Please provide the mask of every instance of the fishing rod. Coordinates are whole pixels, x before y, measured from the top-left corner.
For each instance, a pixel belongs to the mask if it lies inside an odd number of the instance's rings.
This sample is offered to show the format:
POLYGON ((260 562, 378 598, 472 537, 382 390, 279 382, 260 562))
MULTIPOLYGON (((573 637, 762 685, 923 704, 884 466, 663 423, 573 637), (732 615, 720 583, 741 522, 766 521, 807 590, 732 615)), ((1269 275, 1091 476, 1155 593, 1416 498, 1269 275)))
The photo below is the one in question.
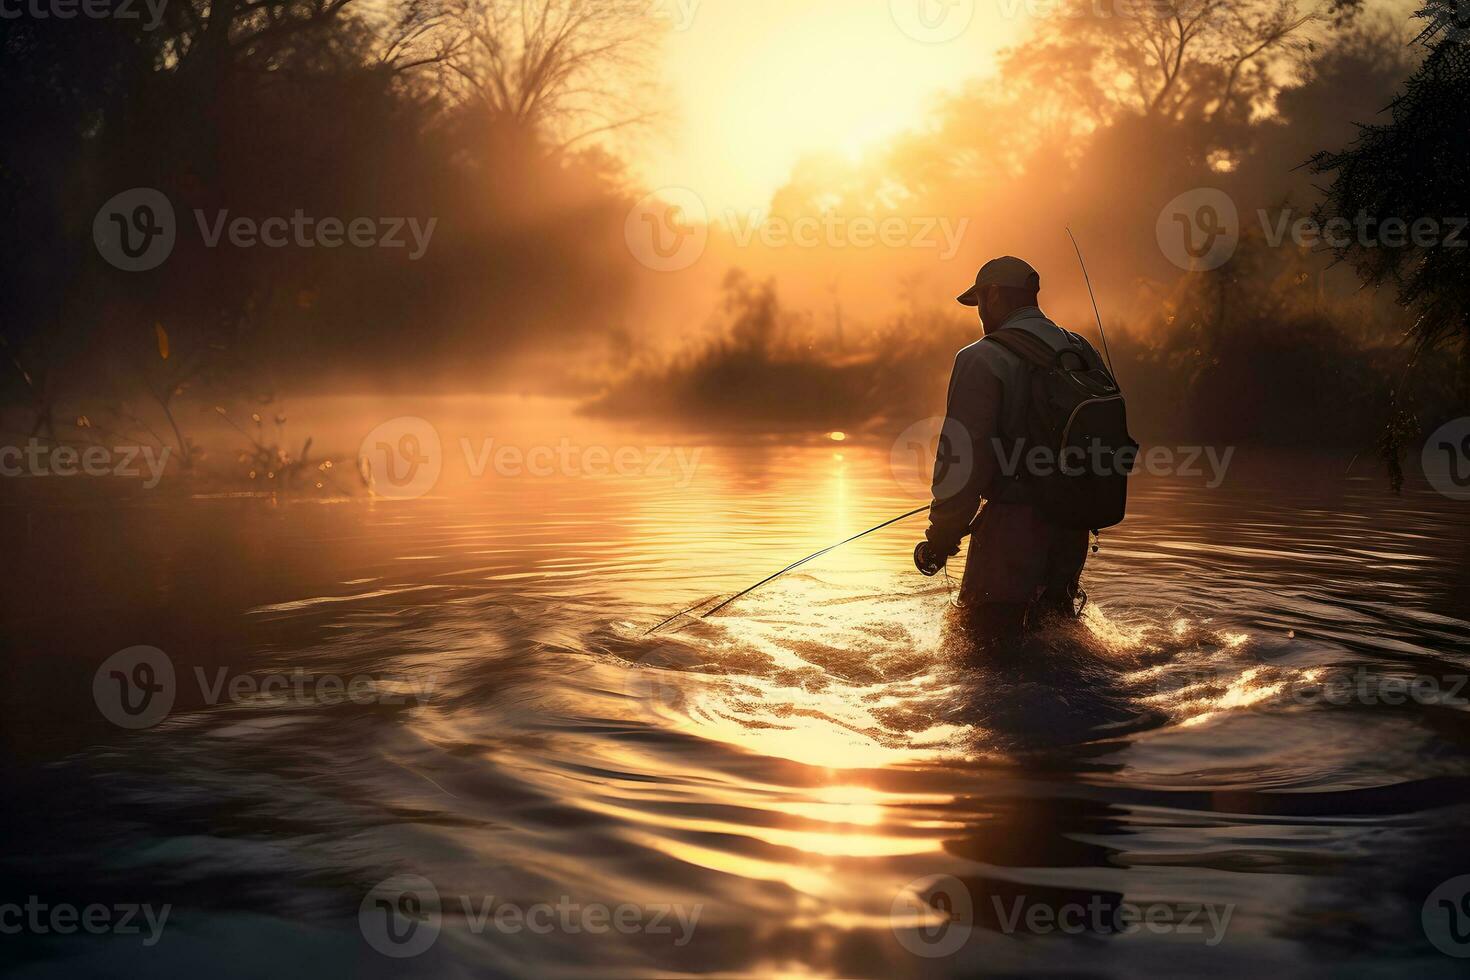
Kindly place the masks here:
MULTIPOLYGON (((926 511, 931 508, 928 504, 887 521, 801 559, 701 614, 699 618, 708 618, 743 597, 790 572, 845 545, 926 511)), ((1105 331, 1095 295, 1080 247, 1069 226, 1067 232, 1079 260, 1097 321, 1109 369, 1116 377, 1105 331)), ((674 614, 648 630, 644 635, 650 635, 677 619, 692 612, 710 600, 706 599, 674 614)))
MULTIPOLYGON (((894 518, 812 554, 792 564, 728 599, 702 614, 697 618, 708 618, 737 600, 805 564, 866 536, 929 510, 931 505, 927 504, 894 518)), ((669 617, 647 631, 644 635, 650 635, 677 619, 686 615, 710 600, 706 599, 669 617)))
POLYGON ((1068 226, 1066 230, 1074 246, 1094 310, 1108 363, 1109 372, 1113 374, 1116 383, 1116 374, 1111 357, 1106 336, 1095 295, 1080 247, 1075 236, 1068 226))

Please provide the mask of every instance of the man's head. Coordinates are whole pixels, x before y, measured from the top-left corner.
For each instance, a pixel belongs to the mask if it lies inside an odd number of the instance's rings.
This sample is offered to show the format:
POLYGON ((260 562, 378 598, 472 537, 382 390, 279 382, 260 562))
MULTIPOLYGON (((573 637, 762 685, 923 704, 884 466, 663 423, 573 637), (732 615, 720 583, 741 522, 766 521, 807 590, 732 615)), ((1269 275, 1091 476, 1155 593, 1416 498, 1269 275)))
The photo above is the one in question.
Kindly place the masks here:
POLYGON ((1027 262, 1012 256, 1004 256, 987 262, 979 271, 974 287, 958 297, 958 302, 964 305, 978 308, 984 331, 997 330, 1016 309, 1037 305, 1040 283, 1039 274, 1027 262))

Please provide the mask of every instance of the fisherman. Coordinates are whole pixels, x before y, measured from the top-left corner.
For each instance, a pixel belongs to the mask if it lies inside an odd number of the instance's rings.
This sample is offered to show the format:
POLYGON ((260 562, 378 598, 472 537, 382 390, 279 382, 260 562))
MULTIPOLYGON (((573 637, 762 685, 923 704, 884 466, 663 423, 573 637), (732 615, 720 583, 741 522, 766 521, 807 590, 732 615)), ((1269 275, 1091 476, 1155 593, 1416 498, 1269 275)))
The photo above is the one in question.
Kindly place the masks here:
POLYGON ((1033 371, 1049 357, 1060 361, 1066 351, 1074 374, 1104 386, 1113 381, 1094 346, 1051 321, 1038 306, 1040 276, 1029 263, 1009 255, 987 262, 958 303, 978 309, 984 336, 957 354, 949 387, 946 417, 935 464, 929 529, 915 552, 915 564, 927 575, 936 574, 958 551, 966 533, 971 538, 958 602, 982 646, 1010 641, 1049 616, 1076 617, 1085 599, 1079 584, 1088 549, 1088 524, 1056 519, 1056 510, 1040 506, 1038 485, 1017 450, 1024 433, 1037 431, 1029 422, 1033 371))

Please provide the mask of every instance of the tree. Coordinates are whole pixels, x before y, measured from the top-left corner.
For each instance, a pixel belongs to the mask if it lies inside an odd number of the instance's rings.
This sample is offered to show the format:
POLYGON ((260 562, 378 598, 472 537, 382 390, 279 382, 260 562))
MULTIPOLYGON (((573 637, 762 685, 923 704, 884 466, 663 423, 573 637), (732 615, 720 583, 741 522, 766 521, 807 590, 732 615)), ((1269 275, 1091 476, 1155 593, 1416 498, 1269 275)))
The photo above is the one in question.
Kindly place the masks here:
POLYGON ((452 38, 445 61, 447 85, 468 110, 492 124, 545 136, 564 148, 587 138, 650 122, 657 116, 649 107, 650 72, 662 23, 647 0, 445 0, 444 9, 452 38))
MULTIPOLYGON (((1331 249, 1339 261, 1351 263, 1365 286, 1394 285, 1400 303, 1415 316, 1408 334, 1419 358, 1458 348, 1458 380, 1462 399, 1470 399, 1470 234, 1463 224, 1470 211, 1470 191, 1462 172, 1470 147, 1470 31, 1465 4, 1456 0, 1432 0, 1415 15, 1428 23, 1417 39, 1430 52, 1388 108, 1389 123, 1360 126, 1357 141, 1342 151, 1316 153, 1308 163, 1315 174, 1335 174, 1315 215, 1322 227, 1351 227, 1354 232, 1340 236, 1331 249)), ((1404 444, 1418 429, 1411 398, 1399 391, 1381 443, 1396 485, 1400 482, 1399 462, 1404 444)))
POLYGON ((1430 22, 1418 40, 1430 48, 1428 56, 1408 80, 1404 90, 1389 106, 1390 123, 1360 126, 1358 139, 1346 150, 1314 154, 1309 165, 1315 174, 1336 174, 1316 215, 1319 222, 1344 221, 1370 229, 1367 235, 1352 235, 1334 251, 1338 259, 1353 263, 1365 286, 1395 285, 1402 304, 1417 315, 1411 334, 1421 349, 1432 349, 1450 341, 1463 345, 1470 336, 1470 233, 1455 230, 1456 216, 1470 215, 1470 189, 1463 177, 1463 165, 1470 153, 1470 55, 1465 26, 1456 26, 1456 0, 1434 0, 1417 15, 1430 22), (1410 235, 1402 246, 1383 241, 1385 222, 1401 221, 1412 227, 1419 220, 1434 221, 1438 231, 1432 238, 1410 235))
POLYGON ((1313 49, 1307 29, 1334 17, 1343 21, 1355 10, 1357 0, 1115 0, 1104 6, 1096 0, 1057 0, 1049 29, 1034 42, 1008 53, 1007 72, 1014 78, 1028 78, 1040 92, 1052 92, 1070 104, 1090 107, 1095 125, 1108 123, 1120 113, 1134 113, 1182 122, 1196 117, 1211 122, 1249 118, 1268 110, 1276 92, 1289 81, 1292 62, 1313 49))

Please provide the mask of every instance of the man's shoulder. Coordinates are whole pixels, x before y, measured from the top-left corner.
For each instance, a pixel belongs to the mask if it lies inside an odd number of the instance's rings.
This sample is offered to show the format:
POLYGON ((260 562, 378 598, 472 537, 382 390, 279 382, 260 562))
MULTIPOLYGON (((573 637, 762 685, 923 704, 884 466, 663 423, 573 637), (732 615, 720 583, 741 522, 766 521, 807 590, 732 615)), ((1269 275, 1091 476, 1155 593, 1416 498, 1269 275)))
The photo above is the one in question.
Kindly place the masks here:
POLYGON ((987 377, 1003 381, 1011 372, 1011 366, 1006 362, 1011 353, 999 344, 992 344, 983 337, 974 342, 954 356, 954 368, 956 375, 974 380, 987 377))
POLYGON ((982 337, 959 351, 956 357, 956 365, 963 367, 971 367, 984 366, 993 372, 1006 366, 1006 359, 1011 356, 1005 348, 982 337))
POLYGON ((1040 338, 1049 342, 1054 348, 1060 350, 1070 345, 1078 348, 1100 358, 1097 349, 1086 338, 1075 332, 1066 329, 1044 315, 1019 321, 1015 325, 1029 330, 1040 338))

